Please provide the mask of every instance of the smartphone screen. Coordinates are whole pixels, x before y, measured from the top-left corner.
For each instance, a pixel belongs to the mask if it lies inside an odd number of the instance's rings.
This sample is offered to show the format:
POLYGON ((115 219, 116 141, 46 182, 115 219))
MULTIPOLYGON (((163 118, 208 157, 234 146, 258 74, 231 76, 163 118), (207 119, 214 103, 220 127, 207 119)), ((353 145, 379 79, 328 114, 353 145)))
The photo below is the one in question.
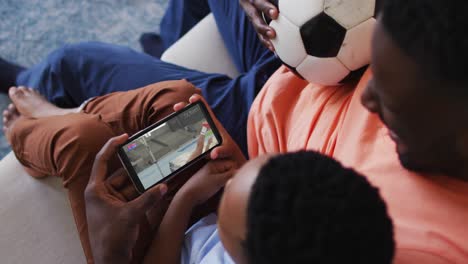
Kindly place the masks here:
POLYGON ((213 148, 221 144, 221 138, 203 103, 199 102, 188 106, 179 112, 173 114, 154 125, 138 133, 129 139, 119 150, 119 154, 136 187, 141 191, 146 190, 184 168, 193 161, 209 152, 213 148))

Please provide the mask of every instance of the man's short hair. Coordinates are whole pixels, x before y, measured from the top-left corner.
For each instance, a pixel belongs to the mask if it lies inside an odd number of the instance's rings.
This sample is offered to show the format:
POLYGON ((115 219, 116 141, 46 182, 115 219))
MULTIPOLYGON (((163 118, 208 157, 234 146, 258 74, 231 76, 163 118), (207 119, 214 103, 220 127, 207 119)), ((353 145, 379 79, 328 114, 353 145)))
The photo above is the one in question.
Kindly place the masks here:
POLYGON ((461 92, 468 95, 468 76, 468 34, 465 32, 468 27, 468 21, 466 17, 468 13, 468 1, 464 0, 384 0, 382 19, 384 27, 393 39, 405 54, 415 60, 418 65, 423 69, 422 73, 429 79, 445 83, 454 84, 455 87, 459 87, 460 91, 453 91, 455 94, 461 92))
POLYGON ((366 179, 350 169, 345 169, 337 161, 314 152, 299 152, 275 157, 262 167, 252 189, 249 199, 247 219, 247 235, 245 243, 246 252, 250 263, 260 264, 309 263, 341 263, 380 264, 391 263, 394 255, 393 227, 385 204, 376 188, 372 187, 366 179))

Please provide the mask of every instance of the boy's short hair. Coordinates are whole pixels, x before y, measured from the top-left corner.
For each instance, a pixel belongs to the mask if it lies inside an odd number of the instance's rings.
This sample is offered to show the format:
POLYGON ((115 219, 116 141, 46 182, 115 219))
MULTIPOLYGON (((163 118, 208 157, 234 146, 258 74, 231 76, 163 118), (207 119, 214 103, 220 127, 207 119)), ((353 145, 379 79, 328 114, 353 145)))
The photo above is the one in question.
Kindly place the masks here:
POLYGON ((393 227, 384 202, 375 188, 362 176, 350 169, 346 169, 337 161, 314 152, 299 152, 274 157, 262 167, 250 193, 247 216, 247 234, 245 244, 246 252, 250 263, 260 264, 342 263, 378 264, 391 263, 394 255, 393 227))
POLYGON ((412 58, 423 70, 422 74, 429 78, 439 82, 449 83, 458 85, 464 91, 450 91, 452 94, 462 92, 468 96, 468 90, 465 88, 468 83, 468 34, 466 34, 466 30, 468 23, 466 16, 468 12, 468 1, 464 0, 433 0, 429 1, 425 0, 385 0, 383 7, 383 15, 382 20, 384 27, 393 39, 406 55, 412 58))

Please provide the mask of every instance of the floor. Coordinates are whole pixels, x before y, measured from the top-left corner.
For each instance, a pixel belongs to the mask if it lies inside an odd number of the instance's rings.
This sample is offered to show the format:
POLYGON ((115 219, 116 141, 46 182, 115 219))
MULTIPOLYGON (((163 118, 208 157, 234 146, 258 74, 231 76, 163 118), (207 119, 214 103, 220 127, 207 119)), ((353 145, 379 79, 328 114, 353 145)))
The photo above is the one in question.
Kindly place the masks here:
MULTIPOLYGON (((50 52, 64 44, 85 41, 100 41, 129 46, 140 51, 138 37, 143 32, 156 31, 168 0, 84 0, 78 1, 56 0, 0 0, 0 56, 8 60, 17 62, 27 67, 37 63, 50 52)), ((11 150, 0 130, 0 160, 11 150)), ((0 94, 0 112, 8 105, 9 101, 6 96, 0 94)), ((4 126, 0 117, 0 119, 0 127, 4 126)))

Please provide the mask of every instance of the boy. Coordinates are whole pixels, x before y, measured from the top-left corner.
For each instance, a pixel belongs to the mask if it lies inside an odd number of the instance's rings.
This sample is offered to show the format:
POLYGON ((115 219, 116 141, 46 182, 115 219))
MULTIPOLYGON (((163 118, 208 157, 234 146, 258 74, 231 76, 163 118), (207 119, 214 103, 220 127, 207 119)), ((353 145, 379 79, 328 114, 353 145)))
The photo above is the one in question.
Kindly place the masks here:
POLYGON ((385 204, 379 195, 378 190, 370 185, 366 179, 352 170, 343 168, 338 162, 314 152, 300 152, 276 156, 266 155, 250 161, 244 165, 226 185, 219 209, 218 225, 216 227, 216 216, 210 215, 197 223, 184 235, 193 206, 201 203, 219 189, 210 189, 214 176, 202 169, 179 190, 172 201, 146 258, 146 263, 180 263, 204 263, 254 263, 258 264, 287 263, 391 263, 394 252, 393 229, 385 204))

